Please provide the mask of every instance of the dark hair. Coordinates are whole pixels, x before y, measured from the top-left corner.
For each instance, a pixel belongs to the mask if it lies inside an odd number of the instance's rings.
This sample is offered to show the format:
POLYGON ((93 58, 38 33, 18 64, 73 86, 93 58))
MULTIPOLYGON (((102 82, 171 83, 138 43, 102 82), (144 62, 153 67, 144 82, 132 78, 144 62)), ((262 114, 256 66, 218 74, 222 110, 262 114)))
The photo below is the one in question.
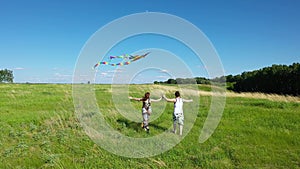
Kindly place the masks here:
POLYGON ((179 91, 176 91, 175 94, 176 97, 180 97, 180 95, 179 91))
POLYGON ((146 96, 151 94, 148 92, 146 92, 144 96, 144 98, 146 98, 148 97, 146 96))

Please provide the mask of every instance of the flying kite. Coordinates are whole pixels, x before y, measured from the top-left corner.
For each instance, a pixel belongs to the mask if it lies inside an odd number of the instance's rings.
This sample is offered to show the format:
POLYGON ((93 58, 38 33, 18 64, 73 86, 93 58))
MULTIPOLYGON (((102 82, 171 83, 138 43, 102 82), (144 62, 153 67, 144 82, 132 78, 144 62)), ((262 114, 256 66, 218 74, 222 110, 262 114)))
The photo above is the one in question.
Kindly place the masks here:
POLYGON ((126 54, 118 56, 110 56, 110 61, 113 59, 121 59, 125 60, 125 61, 117 63, 112 63, 104 61, 102 62, 98 62, 98 63, 94 65, 94 69, 98 66, 102 64, 103 65, 119 66, 128 65, 133 62, 138 60, 147 56, 150 52, 148 52, 142 55, 130 55, 126 54))

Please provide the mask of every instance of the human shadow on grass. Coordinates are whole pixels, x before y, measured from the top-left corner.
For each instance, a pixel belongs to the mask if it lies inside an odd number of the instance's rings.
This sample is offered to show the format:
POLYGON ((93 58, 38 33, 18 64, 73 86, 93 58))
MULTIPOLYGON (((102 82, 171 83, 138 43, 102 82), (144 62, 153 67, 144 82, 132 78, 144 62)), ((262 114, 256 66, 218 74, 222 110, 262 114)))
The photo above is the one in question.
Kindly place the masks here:
MULTIPOLYGON (((126 119, 121 118, 117 120, 117 122, 125 127, 134 129, 136 131, 142 130, 141 123, 138 123, 130 121, 126 119)), ((149 124, 149 126, 154 128, 155 129, 159 130, 164 131, 168 130, 168 128, 160 126, 154 123, 150 123, 152 124, 149 124)))

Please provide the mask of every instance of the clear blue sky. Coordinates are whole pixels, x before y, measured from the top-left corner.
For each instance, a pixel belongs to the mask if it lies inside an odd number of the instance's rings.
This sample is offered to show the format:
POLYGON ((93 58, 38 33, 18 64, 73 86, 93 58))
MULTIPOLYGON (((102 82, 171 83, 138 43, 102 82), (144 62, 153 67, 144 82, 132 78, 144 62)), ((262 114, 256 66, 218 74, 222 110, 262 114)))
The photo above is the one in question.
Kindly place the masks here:
MULTIPOLYGON (((196 25, 209 39, 216 49, 222 62, 226 74, 236 74, 257 69, 274 64, 291 64, 295 62, 300 62, 300 0, 221 0, 205 1, 195 0, 191 1, 175 0, 116 0, 86 1, 70 0, 66 1, 54 0, 0 0, 0 69, 10 69, 14 71, 15 82, 71 83, 76 61, 80 51, 86 42, 99 28, 116 19, 127 15, 146 11, 168 13, 182 18, 196 25)), ((105 72, 101 74, 106 76, 105 72)))

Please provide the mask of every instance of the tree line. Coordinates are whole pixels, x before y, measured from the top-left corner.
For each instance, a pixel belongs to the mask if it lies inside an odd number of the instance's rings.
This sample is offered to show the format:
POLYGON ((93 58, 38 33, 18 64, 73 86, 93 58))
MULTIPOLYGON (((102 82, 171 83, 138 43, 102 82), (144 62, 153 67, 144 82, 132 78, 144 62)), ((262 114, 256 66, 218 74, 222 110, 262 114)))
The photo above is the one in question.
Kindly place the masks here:
POLYGON ((252 71, 246 71, 240 74, 236 75, 230 75, 218 77, 211 79, 206 78, 202 77, 190 78, 183 78, 169 79, 166 81, 155 81, 154 84, 222 84, 227 84, 227 89, 232 90, 236 92, 260 92, 265 93, 284 94, 298 96, 300 95, 300 63, 294 63, 291 65, 277 65, 275 64, 269 67, 265 67, 261 69, 252 71))
POLYGON ((198 77, 194 78, 181 78, 171 79, 173 78, 166 80, 168 81, 154 81, 154 84, 211 84, 211 81, 209 79, 202 77, 198 77))
POLYGON ((228 89, 238 92, 257 92, 270 93, 279 94, 296 95, 294 96, 300 95, 300 63, 294 63, 291 65, 274 65, 257 70, 246 72, 242 72, 244 73, 234 76, 230 75, 226 77, 227 82, 234 84, 228 89))

